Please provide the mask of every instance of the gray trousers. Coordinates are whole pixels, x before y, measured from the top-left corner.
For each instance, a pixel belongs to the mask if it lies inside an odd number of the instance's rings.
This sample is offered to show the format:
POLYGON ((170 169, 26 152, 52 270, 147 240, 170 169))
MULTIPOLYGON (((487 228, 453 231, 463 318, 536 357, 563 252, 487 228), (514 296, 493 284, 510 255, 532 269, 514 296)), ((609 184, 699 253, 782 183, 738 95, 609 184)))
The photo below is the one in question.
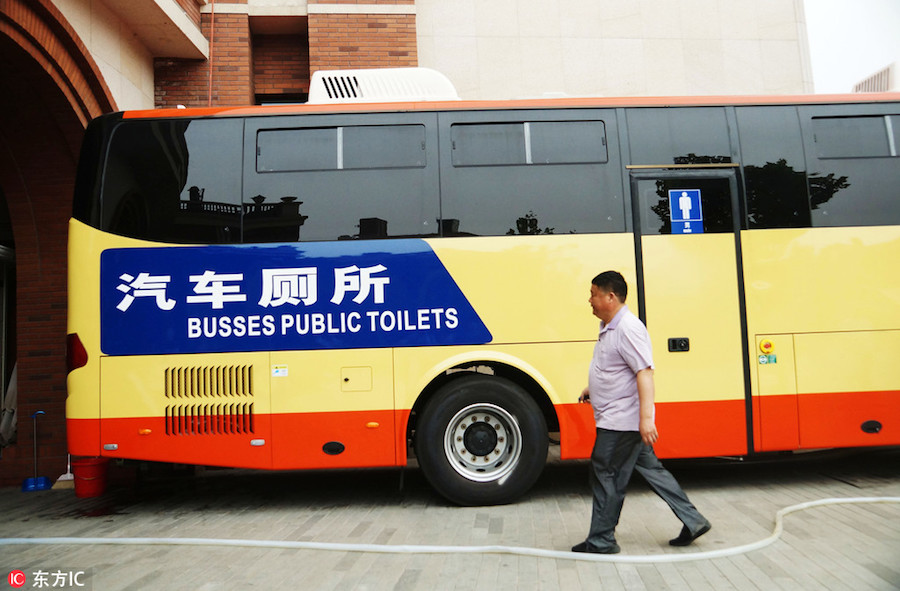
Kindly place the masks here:
POLYGON ((586 541, 596 549, 607 549, 616 545, 614 530, 618 523, 624 501, 626 488, 631 476, 643 445, 640 435, 637 431, 615 431, 597 428, 595 443, 591 456, 590 483, 593 496, 593 503, 590 530, 586 541))
POLYGON ((708 523, 706 519, 693 505, 675 478, 662 464, 656 456, 651 446, 642 444, 634 468, 647 482, 653 491, 665 501, 676 516, 692 533, 696 533, 708 523))

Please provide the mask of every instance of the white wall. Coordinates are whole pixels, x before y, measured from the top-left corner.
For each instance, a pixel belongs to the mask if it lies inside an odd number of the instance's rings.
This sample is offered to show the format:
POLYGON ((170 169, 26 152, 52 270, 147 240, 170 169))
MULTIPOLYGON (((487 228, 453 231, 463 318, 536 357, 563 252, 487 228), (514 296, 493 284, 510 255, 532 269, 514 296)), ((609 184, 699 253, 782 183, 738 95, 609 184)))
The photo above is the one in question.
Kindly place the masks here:
POLYGON ((812 92, 812 86, 802 0, 416 0, 419 65, 437 69, 450 77, 463 98, 513 98, 537 96, 550 92, 592 96, 752 94, 790 94, 812 92))
POLYGON ((153 57, 141 42, 137 40, 125 24, 100 0, 55 0, 55 4, 86 46, 96 63, 120 110, 154 108, 154 78, 153 57))

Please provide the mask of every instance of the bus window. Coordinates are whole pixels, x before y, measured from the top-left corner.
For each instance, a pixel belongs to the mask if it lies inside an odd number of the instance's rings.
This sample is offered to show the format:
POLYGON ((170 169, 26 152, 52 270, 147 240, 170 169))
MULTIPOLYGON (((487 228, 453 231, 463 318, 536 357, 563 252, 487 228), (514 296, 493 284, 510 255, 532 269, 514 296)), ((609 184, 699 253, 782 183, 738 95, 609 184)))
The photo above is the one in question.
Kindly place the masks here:
POLYGON ((806 184, 806 168, 798 116, 796 107, 740 107, 736 109, 746 192, 748 222, 751 229, 806 227, 811 225, 810 210, 806 184))
POLYGON ((812 123, 817 157, 821 159, 839 158, 883 157, 897 156, 897 150, 893 128, 894 121, 900 118, 888 116, 865 116, 861 117, 829 117, 813 118, 812 123))
POLYGON ((247 150, 245 154, 244 202, 247 213, 244 242, 324 241, 438 236, 439 211, 437 175, 436 139, 428 140, 427 116, 416 121, 402 115, 375 117, 283 117, 253 120, 246 131, 247 150))
POLYGON ((648 108, 632 109, 627 110, 628 131, 632 165, 694 164, 712 164, 733 162, 724 108, 709 108, 671 109, 648 108))
POLYGON ((808 183, 813 226, 819 227, 888 225, 900 223, 900 202, 897 198, 897 188, 900 184, 900 167, 891 164, 900 154, 897 144, 900 116, 893 114, 832 117, 817 117, 819 109, 811 107, 801 111, 811 118, 811 134, 807 135, 810 159, 808 183))
POLYGON ((291 172, 325 170, 401 168, 420 168, 425 166, 425 125, 392 125, 388 126, 363 126, 270 130, 260 131, 257 138, 257 172, 291 172))
POLYGON ((536 234, 564 234, 623 231, 625 227, 620 175, 611 161, 607 139, 608 122, 601 120, 548 120, 470 121, 463 113, 446 116, 442 126, 443 156, 442 181, 442 207, 445 236, 486 236, 536 234))
POLYGON ((107 159, 102 194, 102 227, 110 232, 134 238, 179 243, 228 243, 240 241, 242 209, 240 190, 241 182, 242 120, 176 120, 130 121, 120 124, 113 133, 107 159))

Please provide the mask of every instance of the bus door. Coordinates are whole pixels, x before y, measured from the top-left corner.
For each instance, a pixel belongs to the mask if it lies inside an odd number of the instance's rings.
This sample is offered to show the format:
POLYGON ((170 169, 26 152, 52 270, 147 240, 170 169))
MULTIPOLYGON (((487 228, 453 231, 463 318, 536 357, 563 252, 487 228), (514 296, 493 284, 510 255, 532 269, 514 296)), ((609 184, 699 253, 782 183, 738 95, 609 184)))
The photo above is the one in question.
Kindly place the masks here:
POLYGON ((661 436, 655 450, 661 455, 682 457, 720 455, 742 455, 748 452, 745 394, 746 374, 742 327, 742 288, 739 250, 739 221, 738 186, 735 171, 729 168, 673 170, 631 168, 631 182, 635 219, 635 240, 639 279, 638 291, 628 302, 638 306, 650 333, 654 352, 657 424, 661 436))

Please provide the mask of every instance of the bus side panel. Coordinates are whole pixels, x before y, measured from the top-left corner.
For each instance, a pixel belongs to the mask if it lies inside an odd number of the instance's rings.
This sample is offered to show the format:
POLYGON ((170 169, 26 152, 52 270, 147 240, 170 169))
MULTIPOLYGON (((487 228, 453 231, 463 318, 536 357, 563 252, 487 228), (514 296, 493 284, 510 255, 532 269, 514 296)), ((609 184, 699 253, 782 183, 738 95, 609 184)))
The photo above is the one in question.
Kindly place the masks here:
POLYGON ((800 443, 802 448, 814 448, 830 446, 900 445, 900 330, 838 333, 806 334, 795 335, 796 351, 800 443))
POLYGON ((268 353, 101 357, 100 437, 105 456, 158 461, 259 468, 271 468, 272 458, 268 353))
POLYGON ((751 362, 756 365, 754 374, 758 384, 758 395, 753 395, 754 421, 754 441, 756 451, 779 451, 800 449, 799 420, 794 345, 793 335, 758 335, 755 340, 755 347, 751 349, 751 362))
POLYGON ((396 453, 394 406, 393 349, 370 349, 302 351, 274 351, 270 354, 273 421, 273 465, 280 469, 385 466, 394 465, 396 453))
POLYGON ((752 383, 755 415, 756 451, 767 451, 829 447, 891 445, 900 442, 900 404, 898 400, 900 344, 900 306, 898 302, 900 283, 888 262, 900 260, 900 228, 871 226, 744 231, 742 237, 749 335, 756 335, 751 342, 752 383), (863 425, 869 421, 878 421, 882 427, 876 430, 875 424, 863 425), (766 339, 772 344, 764 350, 760 347, 766 339))
POLYGON ((73 455, 100 456, 99 402, 100 390, 100 356, 93 352, 99 352, 99 268, 94 262, 99 258, 101 233, 76 220, 69 220, 68 256, 69 261, 68 284, 67 332, 76 335, 88 353, 87 364, 70 372, 66 380, 67 391, 66 408, 68 451, 73 455))

